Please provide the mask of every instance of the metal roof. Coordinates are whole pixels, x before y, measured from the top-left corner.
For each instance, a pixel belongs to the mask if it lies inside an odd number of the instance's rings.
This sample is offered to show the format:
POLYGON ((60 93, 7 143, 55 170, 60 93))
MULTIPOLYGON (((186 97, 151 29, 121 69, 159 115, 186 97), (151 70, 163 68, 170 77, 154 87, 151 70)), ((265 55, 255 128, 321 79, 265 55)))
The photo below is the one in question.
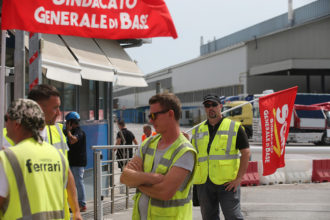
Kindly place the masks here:
POLYGON ((314 20, 319 19, 325 16, 330 15, 330 0, 319 0, 306 5, 301 7, 294 10, 293 24, 291 26, 288 20, 288 12, 255 25, 249 27, 224 37, 205 44, 200 46, 200 55, 202 56, 213 52, 218 51, 241 42, 244 42, 270 34, 278 31, 298 26, 303 24, 314 20))

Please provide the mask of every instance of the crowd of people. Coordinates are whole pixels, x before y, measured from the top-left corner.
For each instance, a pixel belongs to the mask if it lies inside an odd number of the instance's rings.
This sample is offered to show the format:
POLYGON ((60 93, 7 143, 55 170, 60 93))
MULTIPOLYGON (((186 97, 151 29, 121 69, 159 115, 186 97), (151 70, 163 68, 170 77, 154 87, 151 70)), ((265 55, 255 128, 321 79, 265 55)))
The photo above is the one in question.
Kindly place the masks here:
MULTIPOLYGON (((247 169, 250 152, 248 139, 244 130, 240 123, 221 116, 222 100, 217 95, 209 94, 201 100, 208 119, 194 128, 191 137, 180 130, 179 122, 181 114, 181 102, 173 93, 163 93, 152 96, 149 100, 150 110, 149 123, 143 126, 143 135, 141 139, 141 144, 134 156, 132 148, 124 149, 118 148, 116 154, 121 172, 120 181, 130 187, 135 187, 137 191, 134 200, 132 219, 192 219, 193 198, 195 206, 199 204, 203 220, 219 219, 220 209, 226 219, 243 219, 240 207, 240 184, 243 176, 247 169), (131 158, 129 162, 120 159, 131 158), (195 193, 192 197, 193 187, 195 193)), ((9 107, 5 115, 5 127, 3 131, 4 143, 0 152, 0 219, 71 219, 82 219, 81 212, 86 211, 86 195, 84 183, 84 170, 87 163, 86 146, 86 134, 80 127, 80 115, 76 112, 70 112, 65 117, 66 121, 65 126, 55 122, 60 113, 60 96, 55 87, 48 85, 37 85, 28 93, 28 98, 15 100, 9 107)), ((124 121, 120 120, 117 122, 119 130, 116 137, 115 145, 139 145, 133 133, 127 129, 124 121)))

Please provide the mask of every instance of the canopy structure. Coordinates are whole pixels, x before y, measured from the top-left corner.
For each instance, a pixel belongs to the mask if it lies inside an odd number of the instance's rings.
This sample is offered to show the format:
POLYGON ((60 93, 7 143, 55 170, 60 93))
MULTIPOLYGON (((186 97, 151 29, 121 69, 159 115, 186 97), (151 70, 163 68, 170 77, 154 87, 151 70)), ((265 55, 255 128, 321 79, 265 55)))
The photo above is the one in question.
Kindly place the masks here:
POLYGON ((81 74, 82 68, 74 58, 63 42, 58 35, 43 34, 43 43, 44 49, 42 49, 42 64, 43 72, 46 73, 46 77, 50 79, 76 85, 81 85, 81 74))
POLYGON ((101 81, 110 82, 114 82, 114 73, 115 67, 109 62, 107 58, 95 42, 94 39, 70 36, 62 36, 67 45, 72 51, 77 58, 78 62, 82 69, 81 72, 81 76, 83 79, 101 81))
MULTIPOLYGON (((147 85, 142 72, 135 62, 131 60, 129 56, 116 40, 96 39, 68 36, 53 35, 47 34, 42 34, 42 64, 43 72, 48 79, 55 80, 61 82, 77 85, 81 85, 81 79, 109 82, 114 82, 114 84, 119 86, 142 87, 146 87, 147 85)), ((25 44, 28 48, 28 37, 26 34, 25 39, 25 44)))
POLYGON ((115 85, 123 86, 136 87, 146 87, 147 85, 142 72, 135 62, 131 60, 129 56, 116 41, 111 40, 99 39, 94 39, 102 49, 110 61, 116 68, 116 75, 117 79, 116 80, 115 85))

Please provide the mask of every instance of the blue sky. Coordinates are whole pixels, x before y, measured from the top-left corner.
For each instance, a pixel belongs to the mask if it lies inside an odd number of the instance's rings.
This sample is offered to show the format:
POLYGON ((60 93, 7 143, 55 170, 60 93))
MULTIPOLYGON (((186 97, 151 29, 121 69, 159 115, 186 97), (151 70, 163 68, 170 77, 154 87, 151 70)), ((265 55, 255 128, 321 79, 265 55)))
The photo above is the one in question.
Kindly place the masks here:
MULTIPOLYGON (((201 43, 201 37, 202 35, 205 43, 220 38, 250 26, 287 12, 288 8, 288 0, 165 0, 168 8, 171 14, 178 33, 178 38, 174 40, 168 37, 164 38, 153 38, 151 44, 145 44, 141 47, 126 49, 132 59, 136 60, 142 71, 146 74, 198 57, 201 43)), ((315 1, 316 0, 293 0, 293 8, 297 8, 315 1)))

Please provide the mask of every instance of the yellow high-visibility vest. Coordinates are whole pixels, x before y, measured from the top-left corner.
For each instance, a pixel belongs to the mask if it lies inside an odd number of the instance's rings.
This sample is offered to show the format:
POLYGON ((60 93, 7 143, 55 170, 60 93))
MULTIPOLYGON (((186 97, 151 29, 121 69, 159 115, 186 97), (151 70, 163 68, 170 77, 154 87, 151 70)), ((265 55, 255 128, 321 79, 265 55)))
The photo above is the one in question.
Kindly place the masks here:
MULTIPOLYGON (((68 153, 68 148, 66 139, 63 133, 63 124, 57 123, 54 125, 46 125, 46 130, 47 134, 45 139, 44 141, 50 144, 54 147, 62 152, 66 157, 67 159, 68 153)), ((65 219, 70 219, 70 215, 69 206, 67 202, 65 204, 65 219)), ((10 147, 14 145, 14 143, 9 137, 5 136, 3 137, 6 137, 7 143, 10 147)), ((2 133, 7 134, 7 131, 5 127, 2 133)), ((68 197, 67 192, 67 191, 65 191, 65 195, 66 201, 68 197)))
MULTIPOLYGON (((173 220, 192 219, 192 190, 191 190, 193 175, 194 175, 195 167, 192 175, 184 190, 178 190, 175 194, 170 200, 166 201, 150 198, 149 201, 148 212, 147 216, 148 220, 157 219, 161 219, 165 218, 168 220, 173 220)), ((189 151, 193 152, 196 160, 196 152, 191 145, 187 139, 181 134, 178 138, 165 153, 159 163, 156 169, 156 173, 159 173, 165 175, 177 160, 185 153, 189 151)), ((144 168, 144 172, 152 172, 153 163, 158 143, 162 135, 157 135, 148 138, 143 144, 140 149, 140 154, 143 159, 144 168)), ((137 192, 137 194, 133 198, 135 201, 133 209, 133 214, 132 219, 136 220, 140 219, 138 204, 141 196, 141 192, 137 192)))
POLYGON ((192 144, 195 148, 197 152, 197 163, 196 172, 194 178, 194 184, 204 184, 209 176, 211 181, 215 184, 220 185, 233 180, 236 179, 238 171, 240 164, 240 153, 236 146, 237 134, 241 123, 225 118, 224 119, 219 127, 210 147, 209 154, 207 151, 209 140, 209 134, 208 125, 204 123, 194 129, 192 135, 192 144))
POLYGON ((3 138, 4 136, 3 140, 4 144, 3 142, 3 146, 7 147, 15 145, 14 144, 14 143, 7 135, 7 130, 5 127, 3 130, 3 138))
POLYGON ((0 215, 0 219, 6 220, 19 219, 23 217, 27 219, 65 219, 64 209, 65 200, 64 193, 66 187, 68 175, 68 161, 62 153, 46 142, 40 144, 32 138, 27 138, 16 145, 0 152, 0 158, 8 180, 9 188, 9 193, 0 215))

